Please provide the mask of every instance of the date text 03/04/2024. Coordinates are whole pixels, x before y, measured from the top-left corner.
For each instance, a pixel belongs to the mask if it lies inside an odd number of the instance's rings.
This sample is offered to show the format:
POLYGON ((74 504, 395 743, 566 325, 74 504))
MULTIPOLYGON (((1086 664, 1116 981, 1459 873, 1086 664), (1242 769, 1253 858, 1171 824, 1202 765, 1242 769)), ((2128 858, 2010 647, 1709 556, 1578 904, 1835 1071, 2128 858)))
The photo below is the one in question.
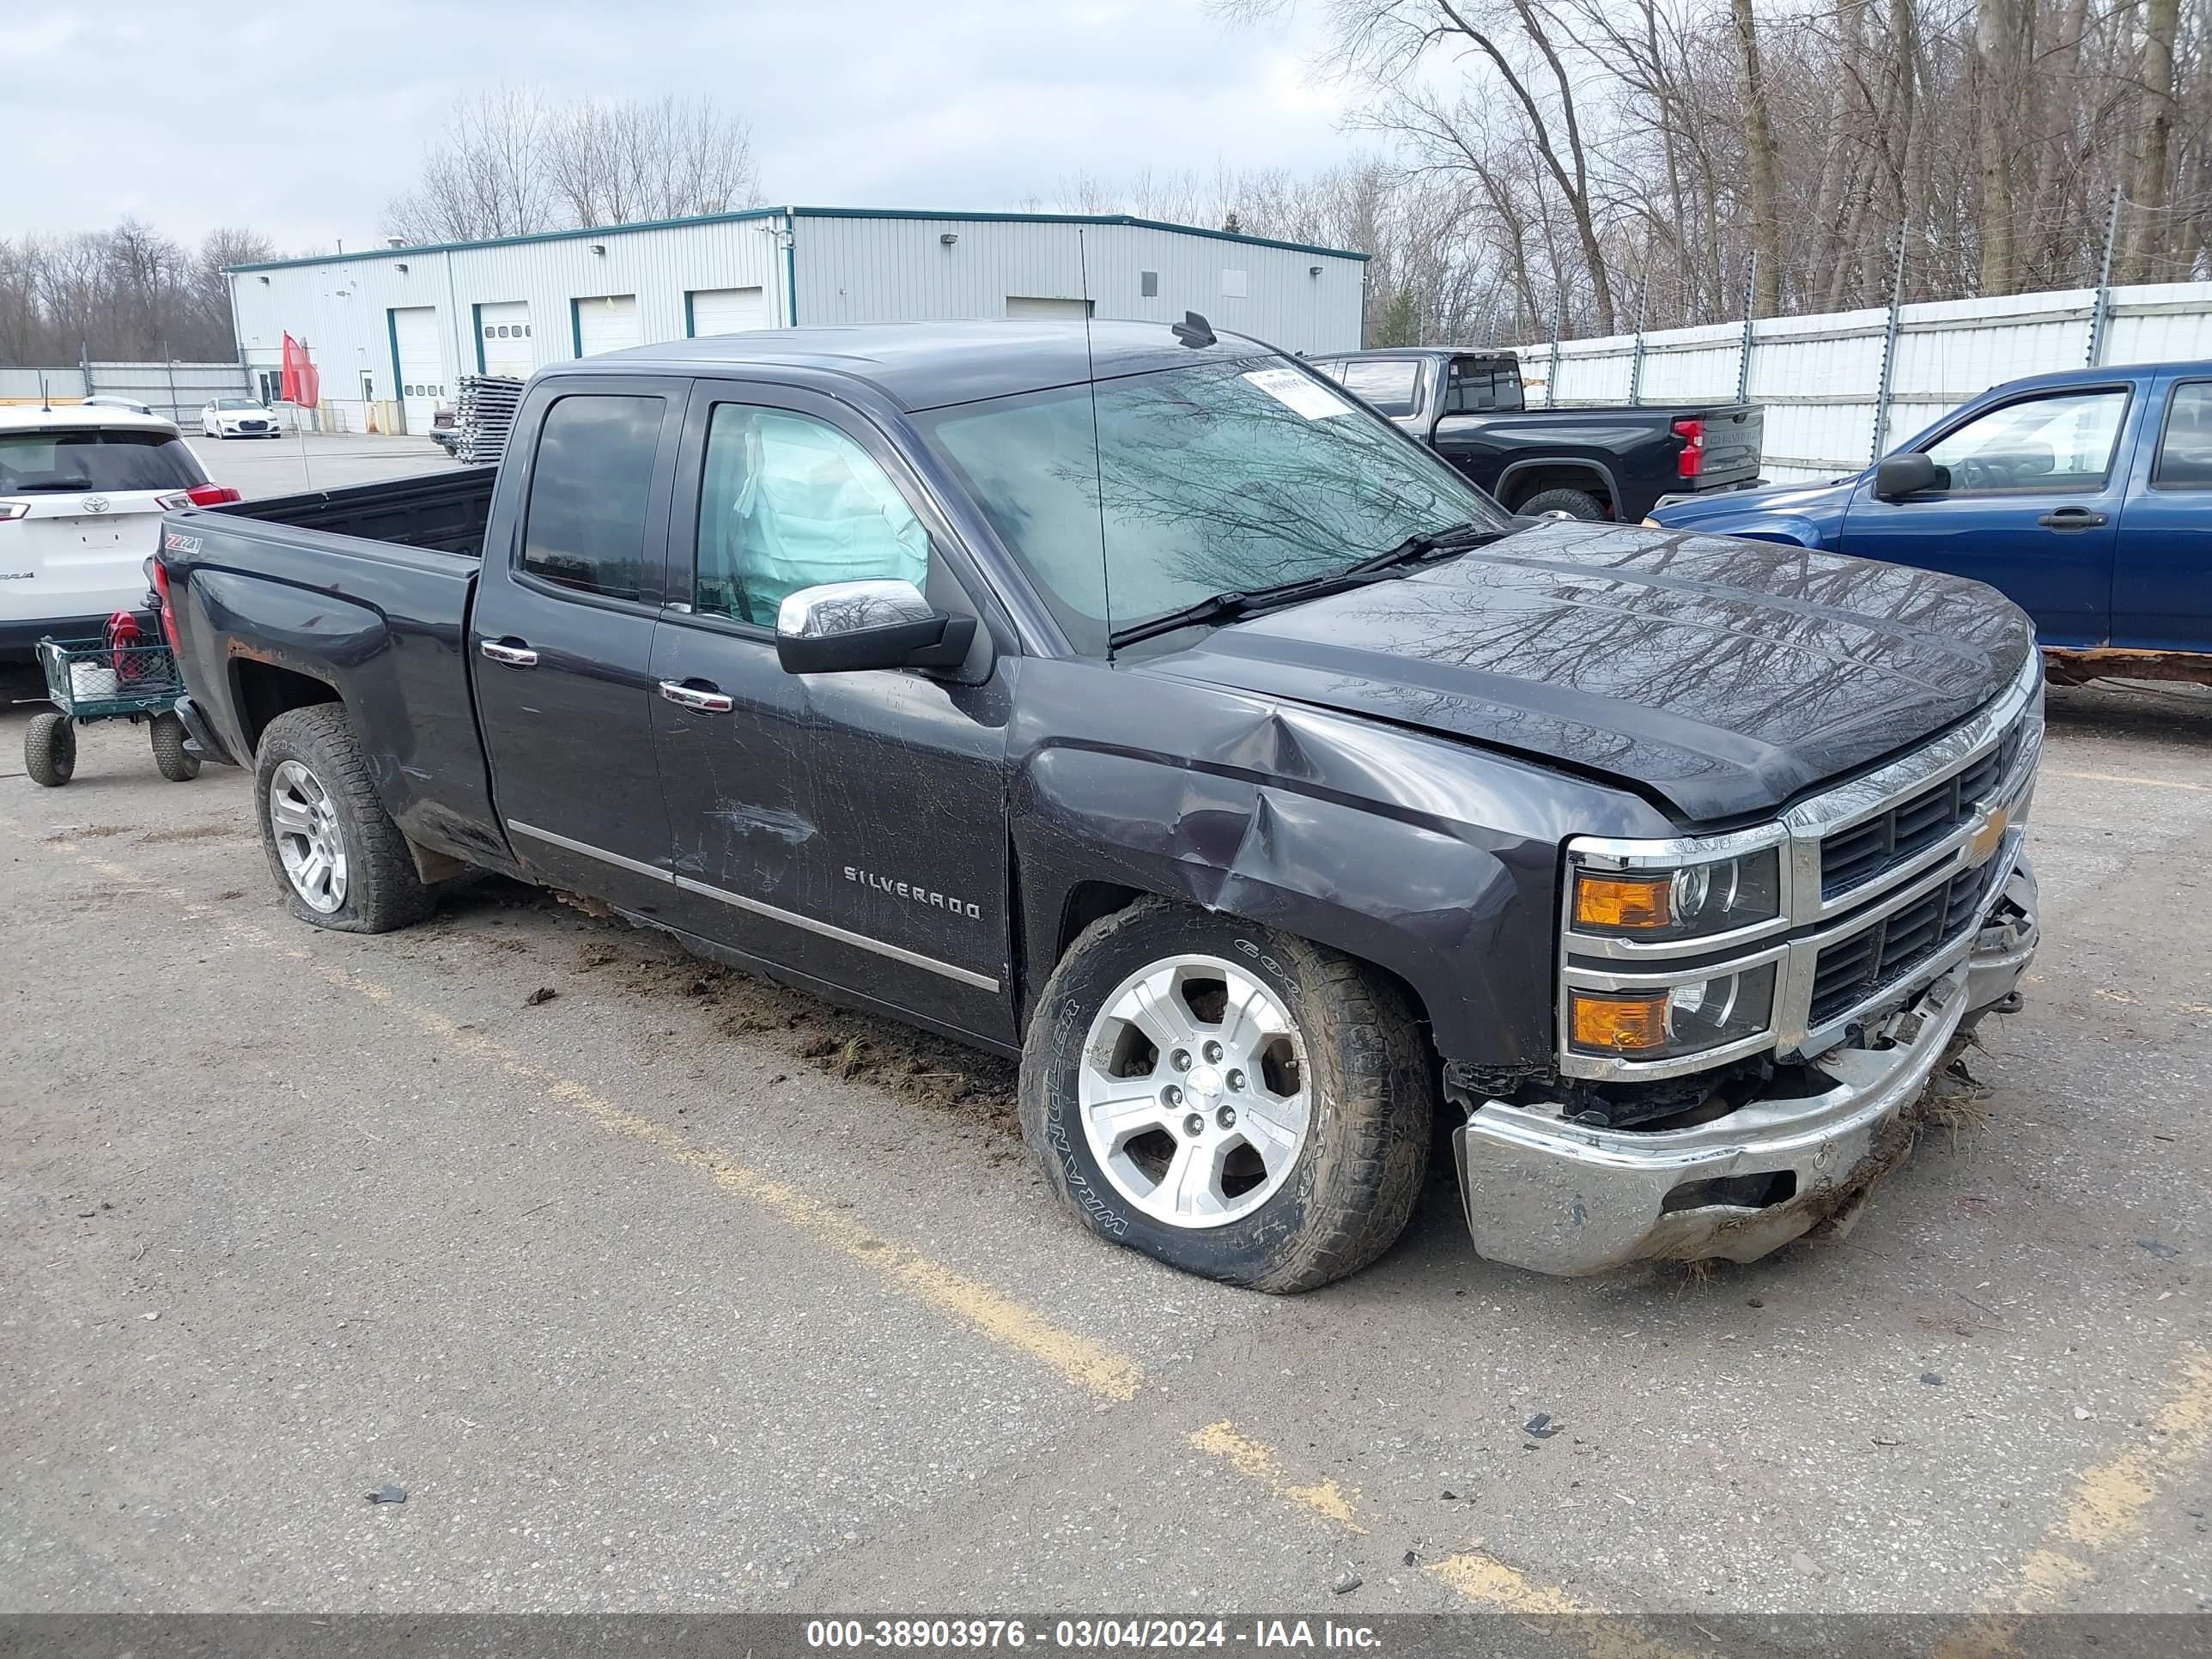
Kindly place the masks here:
POLYGON ((1243 1646, 1257 1650, 1374 1651, 1381 1638, 1370 1626, 1304 1619, 1256 1619, 1239 1628, 1221 1619, 1060 1619, 1048 1624, 1018 1619, 935 1618, 809 1620, 805 1631, 808 1648, 819 1650, 865 1650, 953 1651, 1035 1646, 1075 1651, 1132 1649, 1178 1650, 1243 1646))

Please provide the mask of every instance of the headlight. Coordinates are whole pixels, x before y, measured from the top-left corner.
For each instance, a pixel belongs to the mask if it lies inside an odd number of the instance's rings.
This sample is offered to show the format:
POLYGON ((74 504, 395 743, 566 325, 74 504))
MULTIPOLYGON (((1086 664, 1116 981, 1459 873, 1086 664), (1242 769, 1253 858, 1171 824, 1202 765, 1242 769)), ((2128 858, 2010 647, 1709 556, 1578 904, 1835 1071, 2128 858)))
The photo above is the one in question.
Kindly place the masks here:
POLYGON ((1637 1060, 1661 1060, 1716 1048, 1764 1032, 1771 1022, 1777 966, 1770 962, 1763 966, 1647 990, 1630 992, 1570 989, 1570 1048, 1579 1054, 1637 1060))
POLYGON ((1658 943, 1706 938, 1777 920, 1782 913, 1780 849, 1771 847, 1739 855, 1686 865, 1670 870, 1574 870, 1570 928, 1577 933, 1658 943))

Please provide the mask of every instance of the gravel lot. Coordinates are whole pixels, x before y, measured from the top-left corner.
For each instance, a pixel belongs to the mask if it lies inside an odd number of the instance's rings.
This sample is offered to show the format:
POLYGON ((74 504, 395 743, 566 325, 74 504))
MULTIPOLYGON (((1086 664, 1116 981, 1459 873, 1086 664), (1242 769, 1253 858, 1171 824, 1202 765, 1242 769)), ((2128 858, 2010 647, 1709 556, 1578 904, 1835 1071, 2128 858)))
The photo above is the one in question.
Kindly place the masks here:
MULTIPOLYGON (((85 731, 76 781, 46 792, 20 776, 23 706, 0 714, 0 1607, 8 1609, 1305 1609, 1334 1611, 2203 1609, 2212 1601, 2212 1322, 2204 1297, 2212 1043, 2210 696, 2184 688, 2058 690, 2030 843, 2044 882, 2045 941, 2023 1016, 1994 1024, 1974 1067, 1989 1095, 1923 1144, 1848 1237, 1804 1241, 1761 1264, 1555 1283, 1476 1260, 1440 1169, 1406 1240, 1373 1270, 1312 1297, 1276 1301, 1182 1278, 1094 1242, 1057 1217, 1018 1146, 1006 1066, 687 959, 660 941, 496 881, 455 896, 420 929, 361 939, 305 928, 278 908, 239 771, 164 784, 137 728, 85 731)), ((296 445, 197 444, 218 478, 258 493, 298 487, 296 445)), ((310 440, 317 486, 421 465, 398 446, 310 440)))

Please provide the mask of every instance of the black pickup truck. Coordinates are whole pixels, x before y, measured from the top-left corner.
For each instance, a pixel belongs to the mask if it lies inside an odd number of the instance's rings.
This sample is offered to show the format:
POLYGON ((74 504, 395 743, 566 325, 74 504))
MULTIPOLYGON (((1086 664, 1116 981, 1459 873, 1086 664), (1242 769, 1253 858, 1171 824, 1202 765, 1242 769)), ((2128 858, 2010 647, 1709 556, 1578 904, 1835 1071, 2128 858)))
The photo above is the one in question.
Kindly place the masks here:
POLYGON ((1835 1212, 1906 1142, 1925 1081, 1976 1019, 2011 1007, 2035 938, 2033 878, 2019 853, 2043 728, 2039 659, 2022 613, 1975 582, 1747 541, 1511 517, 1425 449, 1293 358, 1206 328, 1038 322, 800 330, 685 341, 547 368, 529 384, 501 465, 167 517, 155 584, 189 687, 185 722, 210 756, 249 766, 276 893, 305 923, 373 933, 423 918, 443 880, 479 868, 588 895, 700 951, 1021 1058, 1023 1125, 1055 1192, 1091 1230, 1189 1270, 1276 1291, 1317 1285, 1369 1262, 1401 1231, 1446 1123, 1476 1248, 1485 1257, 1566 1274, 1650 1257, 1757 1256, 1835 1212))
POLYGON ((1752 488, 1759 483, 1764 412, 1748 404, 1525 408, 1521 364, 1512 354, 1427 347, 1375 349, 1313 360, 1316 366, 1440 455, 1517 514, 1559 514, 1589 521, 1638 522, 1662 500, 1752 488))

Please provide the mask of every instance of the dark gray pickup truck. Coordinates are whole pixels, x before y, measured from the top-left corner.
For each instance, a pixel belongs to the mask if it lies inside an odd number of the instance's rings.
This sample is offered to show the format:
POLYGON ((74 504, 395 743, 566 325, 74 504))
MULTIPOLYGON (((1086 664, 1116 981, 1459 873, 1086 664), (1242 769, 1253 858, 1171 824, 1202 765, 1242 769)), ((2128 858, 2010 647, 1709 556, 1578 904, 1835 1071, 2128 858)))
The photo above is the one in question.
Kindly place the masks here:
POLYGON ((1477 1250, 1493 1260, 1570 1274, 1651 1257, 1757 1256, 1836 1212, 1901 1149, 1929 1078, 1975 1020, 2011 1007, 2037 932, 2022 836, 2043 730, 2039 659, 2022 613, 1979 584, 1764 544, 1510 516, 1433 455, 1292 358, 1204 327, 1037 323, 825 328, 686 341, 550 367, 531 381, 501 467, 168 516, 156 581, 191 694, 180 712, 210 756, 249 766, 276 890, 303 922, 373 933, 426 916, 447 879, 477 868, 586 894, 709 955, 1019 1057, 1023 1125, 1054 1190, 1089 1229, 1189 1270, 1276 1291, 1313 1287, 1368 1263, 1402 1230, 1446 1125, 1477 1250))

